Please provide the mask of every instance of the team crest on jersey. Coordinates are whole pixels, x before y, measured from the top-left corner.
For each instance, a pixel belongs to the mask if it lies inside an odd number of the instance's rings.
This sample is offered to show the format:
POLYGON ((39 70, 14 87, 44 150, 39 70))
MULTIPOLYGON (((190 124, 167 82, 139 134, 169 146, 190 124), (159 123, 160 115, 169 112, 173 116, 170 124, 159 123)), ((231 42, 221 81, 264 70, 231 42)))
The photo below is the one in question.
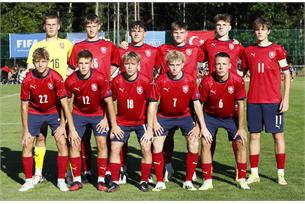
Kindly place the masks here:
POLYGON ((234 50, 234 44, 233 43, 229 43, 229 48, 230 50, 234 50))
POLYGON ((137 86, 137 92, 140 96, 143 92, 143 87, 141 86, 137 86))
POLYGON ((92 85, 91 83, 91 90, 95 92, 96 90, 97 92, 97 84, 93 83, 92 85))
POLYGON ((64 49, 65 46, 64 43, 61 43, 59 44, 62 49, 64 49))
POLYGON ((188 85, 184 85, 183 87, 182 85, 182 89, 183 93, 186 93, 184 94, 188 93, 189 89, 189 86, 188 85))
POLYGON ((229 94, 233 94, 234 92, 234 87, 232 86, 228 86, 228 92, 229 94))
POLYGON ((48 88, 51 90, 53 90, 53 86, 52 83, 48 83, 48 88))
POLYGON ((150 57, 151 55, 151 51, 149 50, 145 50, 145 53, 146 57, 150 57))
POLYGON ((186 55, 190 56, 192 54, 192 50, 190 49, 186 49, 186 55))
POLYGON ((272 60, 275 56, 275 52, 274 51, 270 51, 269 54, 269 56, 272 60))
POLYGON ((107 48, 105 47, 101 47, 100 49, 102 54, 106 54, 107 50, 107 48))

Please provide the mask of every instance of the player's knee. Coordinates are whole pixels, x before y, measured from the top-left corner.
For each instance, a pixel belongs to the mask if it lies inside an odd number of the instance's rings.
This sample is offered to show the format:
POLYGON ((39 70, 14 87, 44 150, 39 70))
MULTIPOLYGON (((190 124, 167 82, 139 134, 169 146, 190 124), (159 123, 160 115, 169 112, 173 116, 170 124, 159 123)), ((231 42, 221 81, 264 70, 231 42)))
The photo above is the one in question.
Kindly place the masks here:
POLYGON ((145 145, 143 145, 142 148, 142 154, 145 155, 151 154, 151 145, 149 144, 145 145))

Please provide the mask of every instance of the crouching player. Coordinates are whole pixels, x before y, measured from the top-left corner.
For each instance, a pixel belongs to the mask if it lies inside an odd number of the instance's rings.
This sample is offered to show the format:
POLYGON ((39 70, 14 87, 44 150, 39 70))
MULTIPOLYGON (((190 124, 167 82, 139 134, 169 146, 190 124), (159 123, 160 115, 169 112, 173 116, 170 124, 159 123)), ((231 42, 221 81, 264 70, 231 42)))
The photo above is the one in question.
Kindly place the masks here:
POLYGON ((229 71, 230 67, 230 57, 227 53, 221 52, 215 55, 215 72, 203 79, 199 88, 201 98, 200 99, 203 104, 204 119, 209 132, 210 132, 212 137, 202 137, 201 141, 202 143, 202 154, 201 162, 204 179, 204 183, 198 190, 207 190, 213 188, 212 181, 212 171, 211 173, 212 166, 211 145, 216 136, 217 129, 222 127, 222 128, 226 129, 231 140, 237 142, 237 162, 239 179, 238 177, 238 186, 242 189, 250 189, 245 181, 246 173, 246 143, 247 139, 246 132, 244 128, 244 100, 246 97, 244 80, 239 76, 229 71), (238 113, 238 124, 235 123, 233 117, 235 104, 236 100, 239 108, 238 113))
POLYGON ((33 63, 36 69, 29 71, 22 83, 21 90, 21 116, 23 128, 22 145, 22 160, 26 181, 18 191, 26 191, 34 187, 32 180, 33 160, 32 149, 35 136, 38 137, 42 126, 46 124, 50 126, 54 136, 58 150, 57 164, 58 174, 57 187, 62 191, 67 191, 69 190, 65 182, 65 172, 68 161, 68 150, 66 140, 65 119, 64 114, 68 122, 69 128, 69 138, 72 143, 77 142, 78 135, 74 126, 72 117, 68 107, 67 97, 63 79, 57 72, 48 67, 49 55, 47 51, 43 48, 38 48, 33 53, 33 63))
POLYGON ((199 99, 200 97, 197 85, 195 79, 189 74, 182 72, 182 69, 184 65, 185 56, 181 52, 175 51, 170 51, 166 56, 166 61, 169 68, 169 71, 159 76, 156 81, 151 92, 150 101, 148 108, 148 120, 147 131, 143 139, 147 140, 151 139, 154 131, 153 150, 153 161, 157 182, 157 183, 153 191, 159 191, 167 188, 166 187, 163 178, 164 159, 162 151, 165 140, 169 130, 176 127, 180 128, 187 140, 188 152, 186 160, 186 178, 183 184, 183 188, 190 190, 197 190, 192 183, 192 179, 197 163, 198 157, 199 135, 209 133, 204 123, 202 109, 199 99), (191 104, 193 104, 201 130, 199 133, 199 129, 191 115, 191 104))
POLYGON ((88 124, 93 129, 96 140, 97 148, 97 162, 98 172, 97 189, 101 191, 106 191, 107 187, 105 184, 105 177, 107 162, 107 149, 106 138, 108 134, 108 126, 104 124, 103 119, 105 116, 104 109, 102 104, 106 103, 112 129, 111 131, 116 135, 122 135, 123 133, 117 125, 115 117, 115 112, 112 99, 112 95, 108 80, 106 80, 102 74, 93 69, 91 69, 93 60, 92 55, 87 49, 79 52, 77 60, 79 70, 75 72, 67 78, 65 84, 69 99, 74 95, 72 116, 75 124, 76 129, 79 135, 79 140, 77 143, 71 144, 70 151, 70 158, 73 174, 73 182, 70 188, 70 191, 75 191, 82 188, 81 177, 81 162, 80 151, 81 145, 80 141, 88 124))
POLYGON ((142 155, 141 166, 141 179, 139 189, 144 192, 148 192, 148 178, 151 170, 152 162, 151 146, 152 142, 151 140, 146 140, 143 136, 146 130, 145 124, 146 122, 146 108, 151 88, 151 80, 138 71, 140 64, 140 59, 139 55, 132 51, 122 55, 122 63, 125 71, 112 80, 111 86, 113 95, 113 100, 117 100, 117 123, 124 132, 124 137, 111 137, 111 150, 109 167, 111 172, 113 184, 108 190, 108 193, 119 189, 119 180, 121 163, 120 158, 120 152, 123 146, 128 140, 132 131, 136 133, 141 146, 142 155))

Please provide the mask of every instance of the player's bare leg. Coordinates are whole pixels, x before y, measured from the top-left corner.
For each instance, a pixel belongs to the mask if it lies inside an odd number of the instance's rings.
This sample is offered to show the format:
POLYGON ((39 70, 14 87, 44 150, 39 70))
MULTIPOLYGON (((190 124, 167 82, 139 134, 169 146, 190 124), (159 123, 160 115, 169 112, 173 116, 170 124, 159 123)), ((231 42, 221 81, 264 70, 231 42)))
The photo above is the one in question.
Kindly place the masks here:
POLYGON ((119 190, 119 181, 121 164, 120 153, 124 144, 123 142, 116 141, 112 141, 111 144, 111 148, 109 162, 109 168, 111 172, 112 181, 112 185, 107 190, 108 192, 112 192, 118 190, 119 190))
POLYGON ((277 167, 278 183, 281 185, 287 185, 287 183, 284 176, 285 162, 285 156, 286 158, 285 151, 285 144, 284 133, 275 133, 277 134, 273 134, 275 144, 274 146, 275 150, 275 154, 277 163, 277 167))
POLYGON ((199 139, 198 137, 194 137, 188 136, 186 137, 188 148, 188 152, 186 160, 186 178, 184 183, 183 184, 183 188, 188 190, 193 191, 198 190, 193 186, 192 182, 192 178, 196 169, 197 164, 198 160, 198 153, 199 143, 199 139))
POLYGON ((42 175, 42 171, 43 167, 44 159, 46 151, 46 139, 48 127, 49 126, 45 125, 41 128, 38 138, 37 136, 36 139, 34 151, 35 170, 35 173, 33 179, 33 184, 35 185, 39 183, 43 182, 44 179, 42 175))
POLYGON ((97 150, 97 160, 98 174, 98 178, 97 183, 98 183, 97 187, 99 191, 100 190, 106 191, 107 189, 106 185, 105 184, 105 177, 107 165, 108 155, 107 141, 106 137, 100 136, 98 136, 94 138, 96 138, 97 150))
POLYGON ((165 136, 156 136, 158 137, 154 137, 153 144, 153 151, 152 158, 156 176, 157 182, 153 191, 160 191, 166 189, 166 188, 163 177, 164 162, 163 151, 162 153, 164 143, 166 138, 165 136))
POLYGON ((65 136, 63 135, 59 135, 58 137, 54 136, 58 150, 57 163, 58 170, 58 174, 57 187, 62 191, 67 191, 69 190, 65 182, 65 175, 66 167, 68 163, 68 149, 65 136))
POLYGON ((151 143, 151 142, 148 142, 144 144, 141 144, 142 159, 141 160, 141 176, 140 187, 139 185, 140 190, 144 192, 148 192, 149 191, 148 182, 149 176, 151 171, 152 163, 151 143))
POLYGON ((257 182, 260 182, 260 179, 258 171, 258 167, 260 150, 260 133, 250 133, 250 144, 249 148, 250 154, 250 161, 251 173, 248 179, 247 178, 247 183, 249 184, 257 182))
POLYGON ((211 147, 211 143, 208 143, 203 137, 201 140, 202 147, 201 152, 201 166, 203 174, 204 182, 200 188, 199 189, 199 190, 204 191, 209 189, 213 189, 212 180, 212 162, 211 147))
POLYGON ((33 188, 34 188, 34 186, 32 181, 32 177, 33 159, 32 150, 33 144, 35 137, 29 137, 27 141, 26 139, 26 142, 23 142, 22 147, 22 163, 24 171, 25 177, 25 182, 21 187, 19 190, 20 191, 27 191, 33 188))
POLYGON ((246 142, 242 143, 241 140, 236 140, 238 141, 233 141, 236 145, 237 150, 236 155, 236 160, 238 171, 239 178, 238 179, 238 187, 244 190, 246 190, 250 189, 246 181, 246 172, 247 168, 246 163, 247 158, 246 157, 246 142))

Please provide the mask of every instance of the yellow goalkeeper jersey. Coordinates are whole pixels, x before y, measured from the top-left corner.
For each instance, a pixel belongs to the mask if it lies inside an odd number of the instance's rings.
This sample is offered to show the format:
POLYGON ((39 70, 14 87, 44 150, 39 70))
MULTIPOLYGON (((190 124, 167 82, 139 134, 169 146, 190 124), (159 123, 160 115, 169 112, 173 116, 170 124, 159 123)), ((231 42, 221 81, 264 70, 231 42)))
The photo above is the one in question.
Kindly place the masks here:
POLYGON ((67 76, 67 74, 68 60, 70 56, 72 49, 73 45, 69 40, 65 39, 58 38, 58 40, 56 41, 49 42, 45 40, 40 41, 34 44, 30 49, 29 54, 27 59, 27 63, 32 64, 33 64, 32 53, 38 48, 44 48, 48 51, 49 55, 49 62, 48 66, 53 69, 57 71, 65 80, 67 76))

